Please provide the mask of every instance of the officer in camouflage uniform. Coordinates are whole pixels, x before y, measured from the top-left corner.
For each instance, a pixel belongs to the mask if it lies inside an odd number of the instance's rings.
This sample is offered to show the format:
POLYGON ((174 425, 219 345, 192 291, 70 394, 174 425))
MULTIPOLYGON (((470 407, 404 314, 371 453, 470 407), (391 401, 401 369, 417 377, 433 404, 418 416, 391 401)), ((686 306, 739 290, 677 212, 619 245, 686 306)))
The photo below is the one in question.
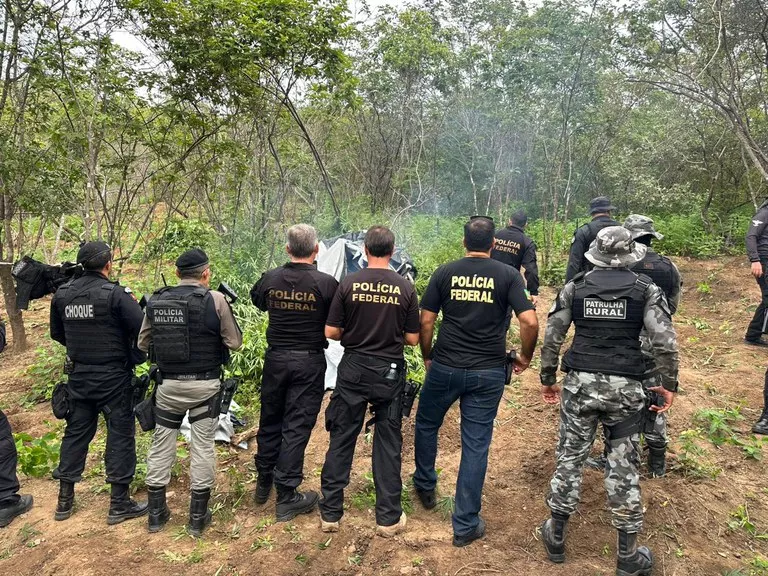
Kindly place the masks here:
POLYGON ((549 560, 560 563, 565 561, 565 529, 568 518, 575 512, 579 501, 583 465, 592 444, 599 423, 604 425, 610 447, 605 474, 605 485, 614 525, 618 531, 617 576, 648 576, 652 573, 653 557, 646 547, 637 548, 637 534, 642 526, 643 513, 639 482, 639 430, 645 398, 642 382, 646 369, 640 341, 641 330, 646 329, 662 385, 651 389, 664 399, 664 405, 651 407, 653 411, 664 412, 671 406, 677 386, 678 360, 676 338, 669 309, 662 291, 646 276, 636 274, 627 268, 642 260, 647 247, 632 240, 628 229, 617 226, 601 230, 586 257, 596 268, 585 274, 579 274, 563 288, 549 314, 541 360, 541 382, 545 402, 562 404, 556 469, 551 482, 547 502, 553 514, 540 528, 549 560), (571 323, 576 325, 576 333, 572 346, 564 356, 562 365, 566 374, 561 397, 556 382, 559 353, 571 323))

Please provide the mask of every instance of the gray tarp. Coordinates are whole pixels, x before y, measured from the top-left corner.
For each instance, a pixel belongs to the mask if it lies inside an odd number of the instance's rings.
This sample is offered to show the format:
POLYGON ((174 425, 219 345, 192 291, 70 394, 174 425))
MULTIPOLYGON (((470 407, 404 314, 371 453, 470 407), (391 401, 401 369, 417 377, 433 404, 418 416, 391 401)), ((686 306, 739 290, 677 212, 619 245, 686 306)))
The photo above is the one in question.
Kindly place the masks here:
MULTIPOLYGON (((317 262, 318 269, 333 276, 340 281, 348 274, 356 272, 367 266, 364 248, 365 231, 359 231, 321 241, 317 262)), ((337 369, 343 353, 343 348, 338 341, 329 341, 329 346, 325 352, 327 363, 325 382, 325 389, 335 389, 337 369)), ((409 254, 401 248, 396 247, 390 263, 390 268, 413 283, 417 275, 417 271, 409 254)))

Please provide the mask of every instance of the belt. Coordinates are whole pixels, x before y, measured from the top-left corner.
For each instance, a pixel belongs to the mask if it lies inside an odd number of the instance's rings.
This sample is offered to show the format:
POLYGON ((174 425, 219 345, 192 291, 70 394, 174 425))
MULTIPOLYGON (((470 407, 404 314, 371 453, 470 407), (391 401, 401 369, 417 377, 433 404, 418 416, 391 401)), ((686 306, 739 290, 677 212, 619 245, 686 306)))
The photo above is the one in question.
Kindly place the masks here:
POLYGON ((123 361, 124 362, 113 362, 102 364, 89 364, 77 362, 73 362, 73 366, 72 371, 75 372, 79 371, 102 372, 109 372, 116 369, 129 370, 129 366, 127 362, 123 361))
POLYGON ((324 349, 297 350, 299 349, 282 348, 270 347, 269 350, 272 351, 287 353, 294 355, 305 355, 320 354, 324 353, 324 349))
POLYGON ((162 376, 164 379, 183 380, 204 380, 219 379, 221 376, 221 369, 214 370, 200 373, 179 374, 177 373, 168 373, 161 371, 162 376))

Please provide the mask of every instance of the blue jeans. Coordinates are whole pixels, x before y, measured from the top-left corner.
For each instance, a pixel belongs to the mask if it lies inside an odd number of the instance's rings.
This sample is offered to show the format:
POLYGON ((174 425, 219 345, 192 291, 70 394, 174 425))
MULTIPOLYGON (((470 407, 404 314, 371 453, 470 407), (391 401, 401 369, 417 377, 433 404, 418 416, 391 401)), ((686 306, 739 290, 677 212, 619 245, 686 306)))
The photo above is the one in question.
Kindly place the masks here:
POLYGON ((452 519, 454 534, 462 536, 472 533, 478 525, 482 491, 486 473, 489 447, 491 442, 494 424, 505 383, 505 367, 474 370, 454 368, 433 361, 420 396, 415 424, 415 456, 416 470, 413 477, 414 486, 421 491, 430 491, 436 489, 437 477, 435 467, 438 433, 446 413, 456 400, 460 400, 462 452, 456 488, 455 509, 452 519))

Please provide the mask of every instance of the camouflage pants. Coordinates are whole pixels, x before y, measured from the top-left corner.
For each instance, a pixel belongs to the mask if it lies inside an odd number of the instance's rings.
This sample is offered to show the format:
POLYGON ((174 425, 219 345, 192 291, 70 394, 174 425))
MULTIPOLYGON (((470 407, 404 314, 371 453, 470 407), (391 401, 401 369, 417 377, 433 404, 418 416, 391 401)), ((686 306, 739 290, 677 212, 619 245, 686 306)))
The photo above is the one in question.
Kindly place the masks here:
MULTIPOLYGON (((576 511, 580 499, 583 465, 589 453, 599 424, 613 426, 625 420, 643 408, 645 396, 641 382, 617 376, 571 371, 566 377, 562 387, 560 417, 559 441, 556 452, 556 469, 551 481, 547 504, 553 512, 569 516, 576 511)), ((612 439, 606 465, 604 482, 614 527, 629 532, 637 532, 641 529, 643 516, 639 480, 639 433, 624 438, 612 439)))

